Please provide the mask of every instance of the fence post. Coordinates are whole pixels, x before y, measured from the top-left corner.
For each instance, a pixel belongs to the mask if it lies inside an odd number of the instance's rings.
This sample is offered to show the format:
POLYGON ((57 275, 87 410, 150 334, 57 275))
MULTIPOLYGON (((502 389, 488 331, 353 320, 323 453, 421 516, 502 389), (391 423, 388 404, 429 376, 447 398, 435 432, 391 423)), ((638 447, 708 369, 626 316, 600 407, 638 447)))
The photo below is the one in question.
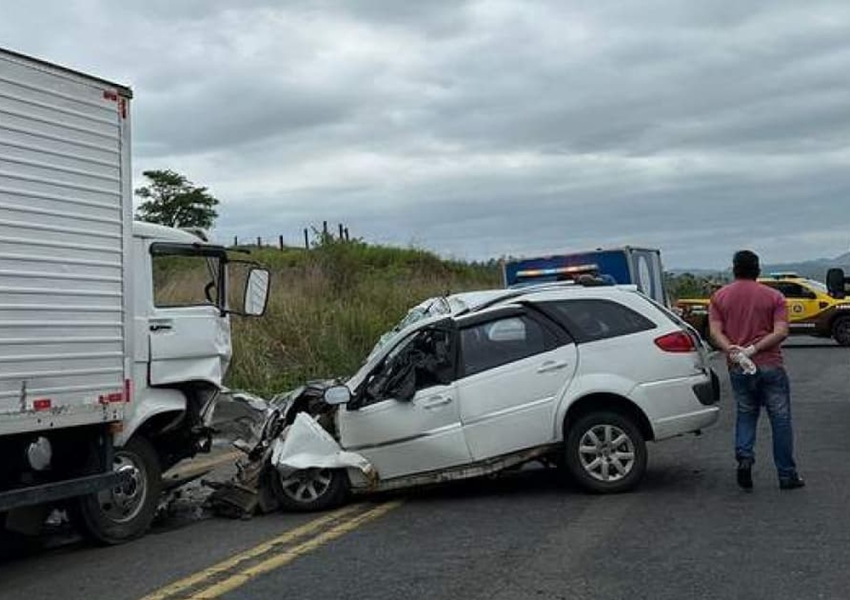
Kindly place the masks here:
POLYGON ((279 244, 280 250, 283 250, 284 248, 284 244, 283 235, 279 235, 279 244))
POLYGON ((257 240, 257 246, 258 248, 262 248, 262 241, 261 237, 258 237, 257 240))
POLYGON ((341 241, 343 240, 344 232, 343 224, 339 222, 338 226, 339 236, 339 240, 341 241))
POLYGON ((349 240, 349 231, 347 227, 345 227, 344 230, 344 238, 347 243, 349 240))
POLYGON ((303 232, 304 236, 304 241, 305 249, 309 251, 309 236, 308 229, 304 228, 303 232))
POLYGON ((238 247, 238 236, 234 236, 234 241, 233 245, 234 247, 238 247))
POLYGON ((328 234, 328 223, 327 221, 323 221, 323 232, 324 236, 327 236, 328 234))

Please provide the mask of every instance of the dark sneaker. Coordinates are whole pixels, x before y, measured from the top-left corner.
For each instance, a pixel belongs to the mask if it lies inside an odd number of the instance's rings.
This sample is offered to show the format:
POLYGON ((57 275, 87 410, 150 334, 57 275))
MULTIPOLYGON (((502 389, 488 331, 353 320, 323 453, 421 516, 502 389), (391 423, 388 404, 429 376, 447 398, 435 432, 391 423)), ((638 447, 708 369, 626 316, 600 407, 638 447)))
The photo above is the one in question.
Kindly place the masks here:
POLYGON ((787 478, 780 478, 779 483, 780 489, 784 490, 788 490, 801 488, 805 486, 805 482, 797 473, 792 476, 787 478))
POLYGON ((739 461, 737 469, 737 484, 743 489, 748 491, 753 489, 752 468, 752 463, 749 461, 739 461))

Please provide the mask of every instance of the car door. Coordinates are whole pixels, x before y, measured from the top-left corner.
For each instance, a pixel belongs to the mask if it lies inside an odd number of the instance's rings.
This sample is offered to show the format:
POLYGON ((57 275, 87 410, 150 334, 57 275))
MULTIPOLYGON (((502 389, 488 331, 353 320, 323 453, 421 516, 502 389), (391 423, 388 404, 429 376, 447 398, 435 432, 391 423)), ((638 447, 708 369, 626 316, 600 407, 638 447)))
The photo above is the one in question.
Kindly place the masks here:
POLYGON ((148 311, 148 326, 150 366, 149 381, 151 385, 166 385, 194 380, 206 381, 220 386, 231 357, 230 321, 222 310, 224 278, 223 250, 183 245, 154 243, 150 249, 152 284, 152 303, 148 311))
POLYGON ((814 326, 812 319, 822 310, 819 306, 817 296, 812 290, 808 289, 796 282, 786 281, 769 282, 768 285, 779 291, 785 296, 788 315, 790 325, 796 329, 801 328, 810 328, 814 326))
POLYGON ((456 343, 453 328, 438 327, 421 330, 401 341, 354 393, 355 399, 340 411, 338 419, 342 447, 366 457, 383 480, 467 464, 472 459, 462 431, 456 386, 454 382, 456 343))
POLYGON ((547 319, 531 311, 512 309, 468 320, 460 326, 458 338, 460 343, 458 380, 456 385, 464 434, 473 459, 477 461, 548 443, 554 440, 554 416, 557 400, 575 373, 577 362, 577 349, 565 331, 547 319))

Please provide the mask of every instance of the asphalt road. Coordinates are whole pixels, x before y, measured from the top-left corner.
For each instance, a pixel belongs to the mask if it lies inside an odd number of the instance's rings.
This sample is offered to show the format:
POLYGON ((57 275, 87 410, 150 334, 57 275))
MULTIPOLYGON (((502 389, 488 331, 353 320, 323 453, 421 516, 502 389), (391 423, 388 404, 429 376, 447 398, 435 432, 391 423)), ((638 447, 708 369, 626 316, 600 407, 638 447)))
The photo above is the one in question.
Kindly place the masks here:
POLYGON ((370 498, 342 514, 306 515, 276 514, 241 522, 205 516, 191 494, 144 539, 118 548, 93 548, 61 537, 48 540, 50 547, 0 564, 0 598, 55 599, 168 597, 327 599, 501 598, 748 598, 850 598, 850 520, 847 516, 850 498, 850 350, 823 343, 797 342, 786 353, 792 384, 798 465, 808 484, 804 490, 778 491, 773 469, 766 416, 760 426, 754 493, 745 493, 736 488, 731 446, 733 414, 725 381, 721 423, 698 437, 690 436, 651 445, 649 472, 639 491, 619 496, 589 496, 561 480, 555 470, 529 469, 493 480, 472 481, 411 493, 370 498))

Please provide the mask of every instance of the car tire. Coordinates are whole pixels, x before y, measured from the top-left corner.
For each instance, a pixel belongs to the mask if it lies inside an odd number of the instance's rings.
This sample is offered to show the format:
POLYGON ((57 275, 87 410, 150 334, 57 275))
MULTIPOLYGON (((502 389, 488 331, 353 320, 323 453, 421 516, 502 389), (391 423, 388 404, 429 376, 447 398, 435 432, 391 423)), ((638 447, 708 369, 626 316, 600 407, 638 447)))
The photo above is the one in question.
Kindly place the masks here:
POLYGON ((841 346, 850 346, 850 316, 843 316, 835 319, 833 322, 831 331, 833 339, 841 346))
POLYGON ((588 413, 570 425, 565 440, 565 460, 568 471, 583 488, 594 493, 617 493, 629 491, 639 484, 646 470, 647 460, 646 444, 638 426, 630 416, 611 410, 588 413))
POLYGON ((102 545, 114 545, 140 537, 145 533, 152 523, 159 503, 162 487, 160 462, 155 450, 149 441, 143 437, 134 437, 124 447, 115 449, 114 460, 115 468, 129 467, 133 469, 130 480, 125 484, 77 499, 72 511, 74 519, 84 535, 91 540, 102 545))
POLYGON ((308 469, 295 471, 285 476, 272 467, 272 485, 276 498, 284 510, 307 512, 327 510, 338 506, 344 503, 348 496, 350 487, 347 473, 340 469, 308 469))

